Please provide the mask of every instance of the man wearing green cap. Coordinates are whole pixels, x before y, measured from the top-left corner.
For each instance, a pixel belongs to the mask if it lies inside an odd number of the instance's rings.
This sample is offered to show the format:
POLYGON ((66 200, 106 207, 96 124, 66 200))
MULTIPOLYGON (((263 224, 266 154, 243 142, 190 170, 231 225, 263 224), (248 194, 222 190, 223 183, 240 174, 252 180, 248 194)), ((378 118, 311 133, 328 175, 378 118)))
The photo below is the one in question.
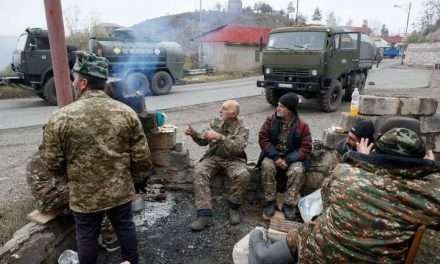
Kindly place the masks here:
POLYGON ((404 263, 411 242, 418 228, 423 225, 437 230, 440 226, 440 163, 435 161, 431 151, 427 151, 419 133, 420 122, 416 119, 404 117, 383 117, 376 122, 375 143, 375 151, 371 153, 371 146, 365 138, 358 143, 357 151, 350 151, 344 155, 345 163, 338 164, 332 174, 334 178, 329 189, 330 204, 316 220, 289 231, 287 238, 271 244, 264 241, 261 231, 254 231, 250 236, 249 250, 250 254, 249 264, 270 263, 274 264, 287 263, 352 263, 404 263))
POLYGON ((134 264, 138 263, 137 243, 134 223, 132 219, 131 202, 135 197, 134 183, 143 182, 151 165, 150 153, 142 126, 135 112, 128 106, 110 98, 103 90, 105 85, 108 73, 108 64, 107 60, 86 52, 78 52, 76 62, 73 68, 74 79, 73 87, 78 100, 54 112, 48 122, 44 127, 42 144, 39 149, 42 161, 47 170, 56 177, 66 177, 69 190, 69 207, 73 212, 75 220, 79 259, 81 264, 88 263, 97 263, 97 240, 104 215, 108 217, 115 230, 121 245, 122 259, 134 264))

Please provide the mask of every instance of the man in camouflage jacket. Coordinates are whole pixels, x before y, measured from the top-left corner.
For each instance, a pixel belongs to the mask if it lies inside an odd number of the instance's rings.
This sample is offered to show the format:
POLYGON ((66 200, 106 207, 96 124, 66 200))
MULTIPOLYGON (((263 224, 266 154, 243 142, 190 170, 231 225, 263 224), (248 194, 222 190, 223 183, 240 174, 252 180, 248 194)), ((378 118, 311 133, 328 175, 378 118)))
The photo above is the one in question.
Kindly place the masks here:
POLYGON ((248 142, 249 130, 244 125, 242 120, 238 118, 239 112, 239 105, 237 101, 230 100, 223 103, 220 111, 220 117, 211 121, 208 129, 201 133, 197 132, 189 126, 185 131, 198 145, 203 146, 209 145, 209 148, 198 164, 196 165, 193 177, 193 183, 195 204, 197 211, 197 218, 190 226, 193 231, 198 231, 202 230, 211 224, 212 210, 210 187, 209 183, 212 176, 221 169, 225 171, 230 180, 230 185, 228 194, 229 216, 229 220, 231 224, 238 224, 240 221, 239 209, 241 202, 242 194, 245 192, 250 176, 246 166, 246 155, 244 151, 248 142))
POLYGON ((329 184, 329 207, 314 221, 289 232, 286 240, 282 240, 270 245, 264 244, 261 232, 252 232, 250 242, 250 251, 255 252, 257 257, 249 264, 264 263, 291 263, 298 259, 300 263, 404 263, 411 242, 419 226, 425 225, 429 228, 438 228, 440 224, 440 164, 434 160, 432 152, 427 152, 419 133, 419 123, 416 119, 400 117, 378 119, 375 145, 376 151, 371 153, 371 149, 366 140, 361 140, 358 151, 345 154, 344 159, 347 163, 338 164, 333 173, 334 179, 329 184))
POLYGON ((108 64, 107 60, 85 52, 78 52, 76 62, 73 68, 74 76, 73 86, 76 94, 80 96, 78 100, 54 112, 44 128, 43 135, 43 140, 39 150, 42 162, 48 171, 59 177, 66 177, 69 191, 69 205, 74 214, 78 247, 79 258, 81 263, 96 263, 97 257, 97 240, 104 213, 108 216, 118 236, 120 242, 123 259, 133 264, 138 263, 137 243, 134 223, 132 219, 131 202, 135 197, 134 183, 143 181, 151 165, 149 148, 140 122, 135 112, 129 107, 112 99, 103 92, 108 73, 108 64))

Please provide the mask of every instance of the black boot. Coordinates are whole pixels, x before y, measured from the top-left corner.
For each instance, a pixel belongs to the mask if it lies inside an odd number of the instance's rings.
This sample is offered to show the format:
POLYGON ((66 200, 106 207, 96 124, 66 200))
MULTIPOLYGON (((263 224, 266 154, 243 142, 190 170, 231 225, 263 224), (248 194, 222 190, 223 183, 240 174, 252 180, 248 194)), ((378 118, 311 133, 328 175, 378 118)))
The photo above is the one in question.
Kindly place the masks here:
POLYGON ((298 211, 297 206, 292 207, 292 206, 285 204, 284 203, 283 210, 284 214, 286 219, 290 221, 295 221, 297 217, 298 211))
POLYGON ((270 201, 269 203, 268 201, 263 211, 263 218, 268 219, 269 219, 274 216, 276 209, 276 201, 270 201))

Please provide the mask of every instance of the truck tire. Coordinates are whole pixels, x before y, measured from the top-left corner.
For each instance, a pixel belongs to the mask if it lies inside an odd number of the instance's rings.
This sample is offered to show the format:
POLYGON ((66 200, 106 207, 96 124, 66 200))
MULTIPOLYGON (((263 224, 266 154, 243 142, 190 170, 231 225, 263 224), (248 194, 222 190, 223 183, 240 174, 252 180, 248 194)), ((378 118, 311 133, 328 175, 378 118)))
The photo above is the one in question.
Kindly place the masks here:
POLYGON ((351 84, 351 86, 348 86, 345 90, 344 96, 343 99, 345 101, 351 101, 351 96, 355 88, 358 88, 359 91, 361 91, 361 78, 360 74, 356 73, 355 72, 352 76, 353 81, 351 84))
POLYGON ((325 112, 333 112, 337 110, 340 105, 342 101, 343 93, 344 92, 342 88, 341 83, 337 80, 332 80, 329 86, 325 87, 321 90, 320 97, 320 101, 321 109, 325 112))
POLYGON ((53 105, 57 105, 57 101, 55 84, 54 79, 53 77, 50 77, 45 83, 43 87, 43 95, 44 99, 48 104, 53 105))
POLYGON ((152 85, 151 89, 153 94, 156 95, 162 95, 169 94, 171 90, 173 82, 173 80, 171 76, 168 72, 164 71, 157 71, 159 72, 155 72, 152 78, 152 85))
POLYGON ((279 93, 273 89, 269 88, 265 88, 265 96, 268 103, 275 107, 279 106, 278 105, 279 98, 281 97, 280 93, 279 93))
POLYGON ((361 73, 360 76, 360 81, 359 92, 362 92, 364 90, 366 82, 366 75, 365 73, 361 73))
POLYGON ((126 92, 125 90, 126 95, 134 95, 137 91, 143 94, 143 95, 147 95, 150 94, 150 86, 148 78, 145 74, 138 72, 132 72, 127 75, 124 82, 126 87, 126 92))

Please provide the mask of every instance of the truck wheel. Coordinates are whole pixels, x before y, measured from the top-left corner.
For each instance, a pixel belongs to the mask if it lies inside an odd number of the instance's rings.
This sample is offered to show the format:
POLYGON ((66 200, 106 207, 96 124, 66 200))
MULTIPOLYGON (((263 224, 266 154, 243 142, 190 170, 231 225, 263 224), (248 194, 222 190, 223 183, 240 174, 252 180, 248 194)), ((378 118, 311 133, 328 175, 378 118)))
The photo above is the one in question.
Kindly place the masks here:
POLYGON ((268 103, 277 108, 279 99, 281 96, 278 92, 273 89, 269 88, 265 88, 265 96, 268 103))
POLYGON ((359 92, 362 92, 364 90, 366 82, 366 77, 365 73, 361 73, 360 76, 359 92))
POLYGON ((148 95, 150 92, 150 88, 149 81, 146 75, 142 73, 138 72, 134 72, 128 74, 125 79, 125 83, 126 89, 125 93, 128 95, 134 95, 137 91, 143 94, 144 95, 148 95))
POLYGON ((353 80, 352 85, 346 88, 345 90, 344 97, 343 96, 344 101, 351 101, 351 96, 355 88, 358 88, 359 92, 362 88, 361 87, 361 78, 360 74, 353 74, 352 79, 353 77, 353 80))
POLYGON ((43 89, 43 96, 46 102, 51 105, 57 105, 57 101, 55 84, 54 79, 55 78, 51 77, 45 82, 43 89))
POLYGON ((341 85, 339 81, 337 80, 332 80, 330 85, 326 87, 325 87, 321 90, 320 99, 321 109, 325 112, 333 112, 337 110, 342 101, 343 94, 343 90, 341 85))
POLYGON ((152 91, 154 95, 162 95, 169 94, 171 90, 173 82, 173 80, 171 76, 168 72, 163 71, 159 71, 155 73, 154 74, 152 78, 152 91))

